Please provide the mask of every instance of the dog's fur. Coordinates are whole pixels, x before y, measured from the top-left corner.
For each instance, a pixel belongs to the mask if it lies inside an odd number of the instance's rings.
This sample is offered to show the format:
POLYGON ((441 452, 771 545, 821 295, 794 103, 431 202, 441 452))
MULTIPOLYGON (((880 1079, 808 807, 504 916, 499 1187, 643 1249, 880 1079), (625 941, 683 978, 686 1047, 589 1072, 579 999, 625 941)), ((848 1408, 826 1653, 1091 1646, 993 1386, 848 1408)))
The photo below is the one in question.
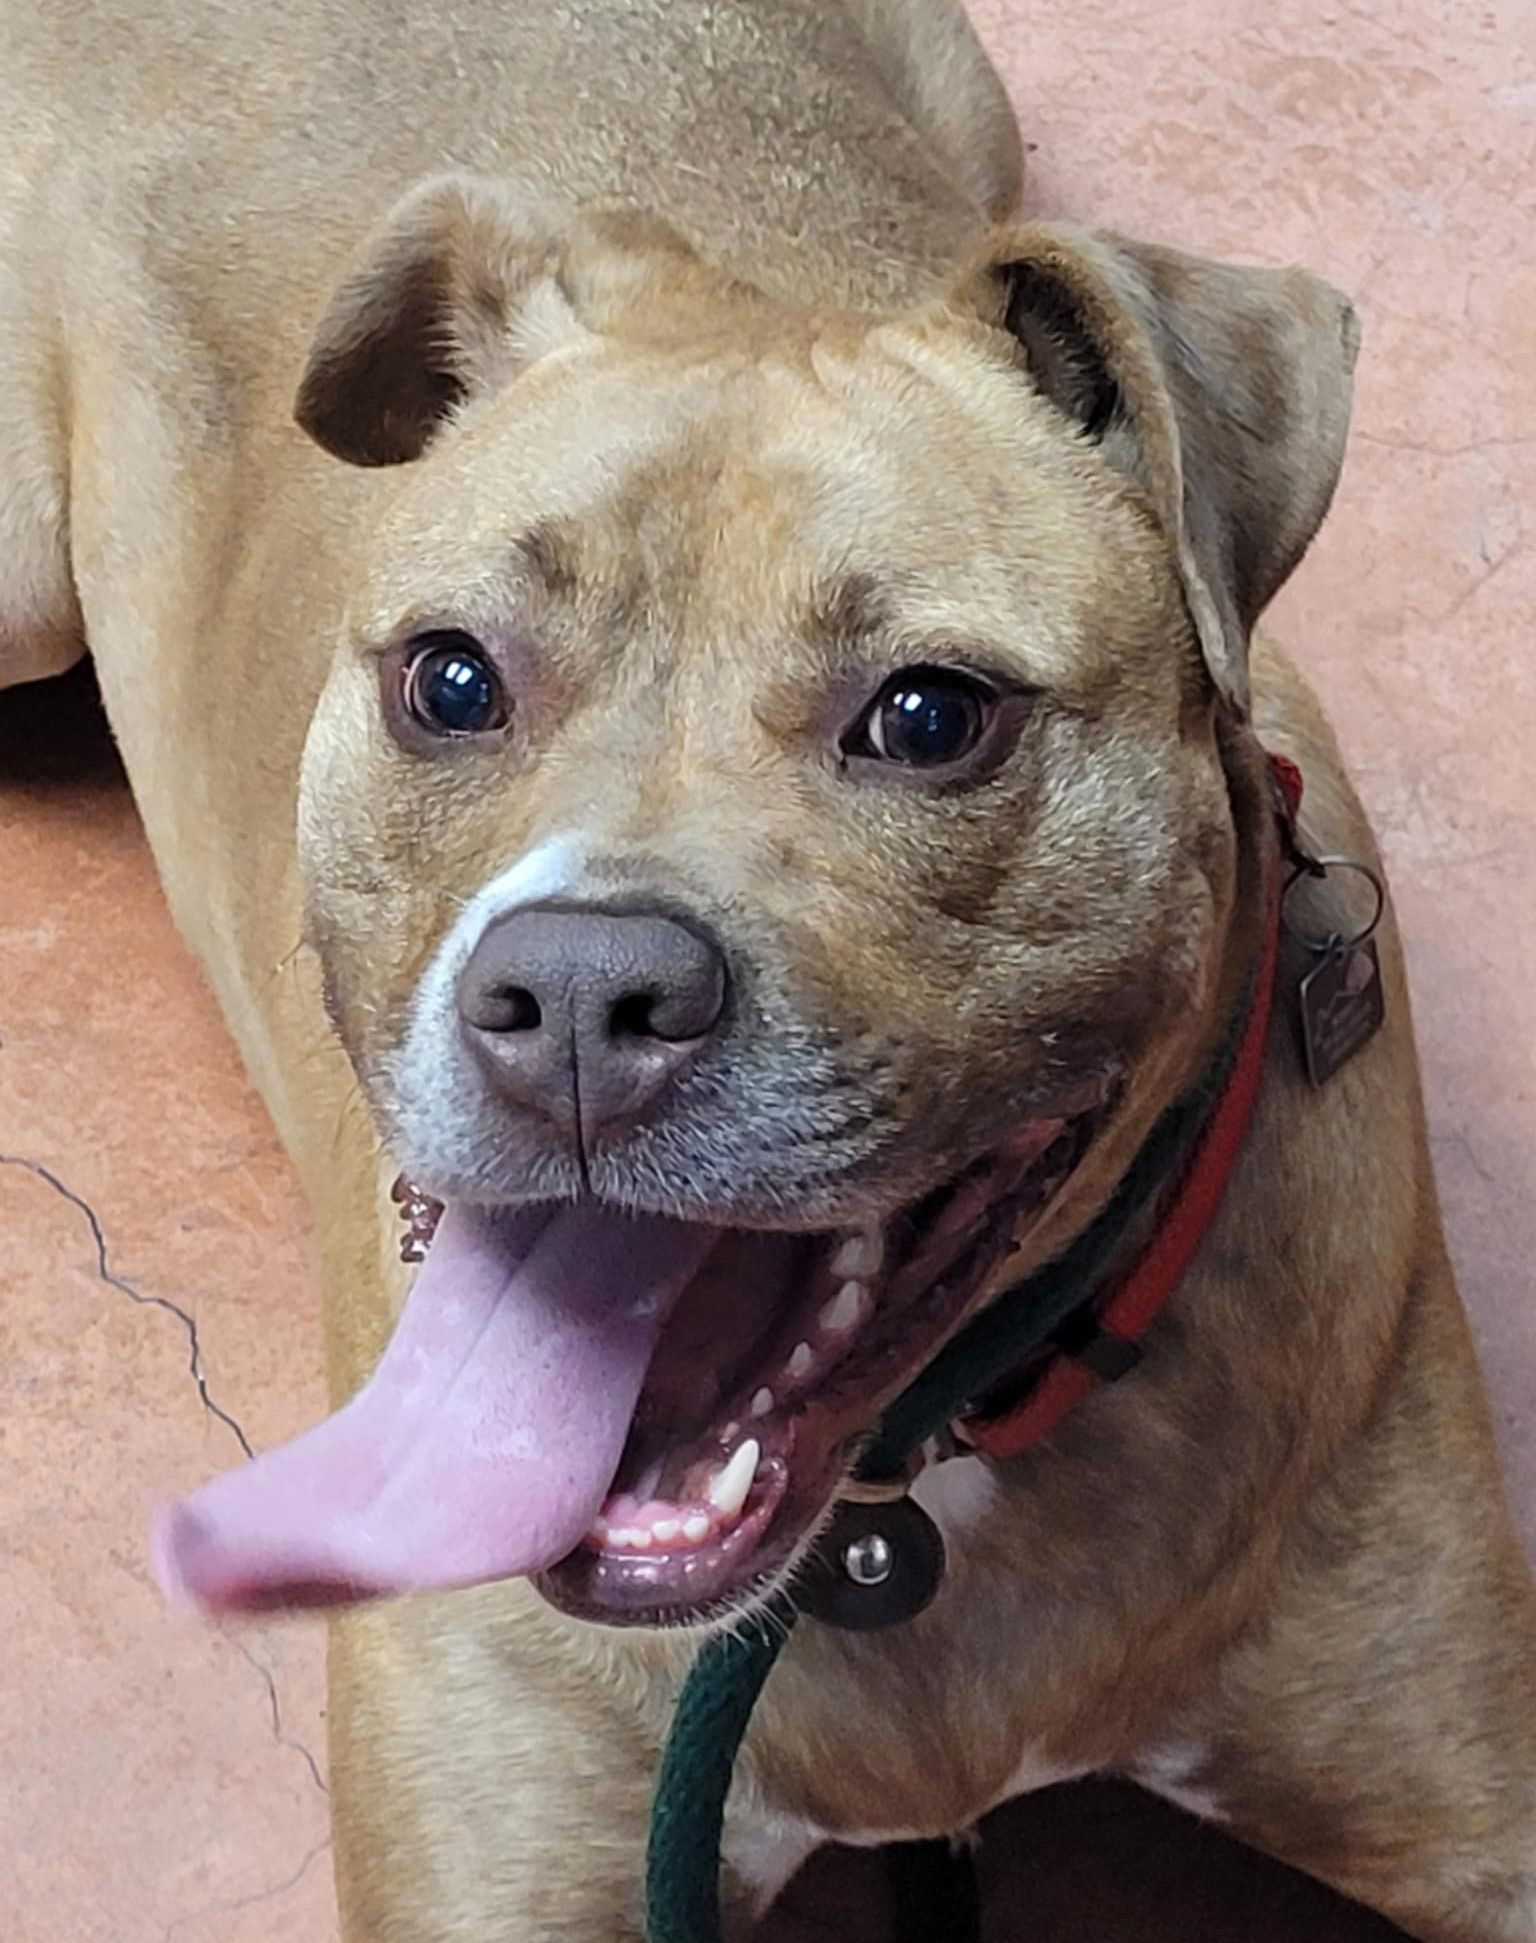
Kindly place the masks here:
MULTIPOLYGON (((203 959, 313 1201, 338 1395, 372 1367, 400 1297, 380 1140, 444 1167, 482 1123, 413 995, 460 902, 529 853, 574 887, 661 884, 709 910, 759 981, 757 1036, 735 1045, 719 1108, 673 1130, 671 1195, 751 1214, 779 1195, 822 1224, 895 1208, 1075 1062, 1121 1056, 1131 1081, 1093 1156, 1012 1267, 1045 1258, 1098 1207, 1159 1111, 1200 1067, 1253 961, 1268 815, 1260 742, 1302 764, 1313 845, 1371 859, 1372 840, 1315 703, 1291 667, 1247 633, 1323 517, 1341 457, 1355 333, 1347 305, 1319 283, 1005 223, 1018 190, 1018 139, 996 78, 949 0, 457 0, 445 17, 391 0, 6 3, 0 83, 0 683, 49 675, 89 645, 177 919, 203 959), (1041 696, 987 792, 860 791, 812 758, 854 643, 983 642, 1041 696), (449 607, 515 633, 530 761, 431 762, 390 739, 368 650, 410 615, 449 607), (837 1143, 796 1147, 818 1098, 856 1101, 837 1143)), ((1258 1118, 1221 1213, 1142 1367, 1023 1460, 938 1474, 954 1568, 929 1614, 878 1639, 803 1627, 760 1707, 727 1830, 728 1902, 742 1927, 816 1840, 959 1830, 1021 1788, 1087 1768, 1130 1772, 1438 1943, 1536 1940, 1536 1604, 1501 1498, 1488 1422, 1436 1215, 1399 949, 1387 932, 1388 1027, 1335 1081, 1312 1091, 1278 1022, 1258 1118)), ((512 1585, 352 1613, 333 1633, 333 1773, 344 1932, 359 1943, 617 1943, 634 1936, 648 1784, 689 1640, 580 1629, 512 1585)), ((1297 914, 1324 931, 1344 921, 1332 883, 1297 914)))

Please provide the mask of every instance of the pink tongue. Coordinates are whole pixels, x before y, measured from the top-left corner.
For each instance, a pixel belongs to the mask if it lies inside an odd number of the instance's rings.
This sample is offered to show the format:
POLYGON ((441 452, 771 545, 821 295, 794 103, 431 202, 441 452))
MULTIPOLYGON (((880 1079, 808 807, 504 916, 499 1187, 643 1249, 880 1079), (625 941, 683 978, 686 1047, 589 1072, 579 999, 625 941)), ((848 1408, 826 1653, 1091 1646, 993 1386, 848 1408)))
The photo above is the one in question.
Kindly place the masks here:
POLYGON ((478 1583, 539 1571, 569 1554, 590 1527, 612 1484, 657 1335, 669 1309, 720 1237, 708 1229, 586 1206, 491 1212, 450 1204, 384 1356, 369 1383, 338 1413, 297 1440, 217 1479, 164 1514, 154 1539, 157 1572, 169 1596, 213 1613, 262 1610, 478 1583))

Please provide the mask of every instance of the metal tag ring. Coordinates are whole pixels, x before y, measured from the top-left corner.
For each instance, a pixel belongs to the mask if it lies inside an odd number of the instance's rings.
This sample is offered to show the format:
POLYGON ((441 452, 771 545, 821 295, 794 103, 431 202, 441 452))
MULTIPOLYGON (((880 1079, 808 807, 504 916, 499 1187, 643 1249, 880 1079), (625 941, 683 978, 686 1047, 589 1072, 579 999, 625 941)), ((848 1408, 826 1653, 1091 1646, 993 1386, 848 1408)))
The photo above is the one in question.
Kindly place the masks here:
POLYGON ((1386 910, 1386 890, 1382 876, 1375 867, 1356 859, 1340 855, 1325 855, 1310 860, 1291 875, 1282 896, 1282 914, 1285 901, 1301 878, 1326 877, 1330 870, 1347 871, 1365 877, 1371 886, 1375 896, 1375 905, 1369 921, 1356 933, 1350 936, 1335 933, 1319 938, 1300 932, 1287 922, 1286 929, 1311 951, 1319 955, 1348 952, 1359 949, 1373 937, 1381 925, 1386 910))

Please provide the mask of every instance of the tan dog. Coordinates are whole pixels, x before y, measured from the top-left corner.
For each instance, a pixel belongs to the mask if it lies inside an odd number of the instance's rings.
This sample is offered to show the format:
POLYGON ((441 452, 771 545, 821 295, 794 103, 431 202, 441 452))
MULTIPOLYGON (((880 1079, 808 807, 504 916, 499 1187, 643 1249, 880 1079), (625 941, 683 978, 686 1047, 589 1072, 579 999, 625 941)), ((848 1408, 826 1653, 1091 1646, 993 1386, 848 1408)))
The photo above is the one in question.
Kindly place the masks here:
MULTIPOLYGON (((403 1294, 387 1183, 400 1165, 449 1208, 389 1358, 352 1412, 180 1509, 161 1541, 172 1583, 224 1611, 422 1588, 336 1621, 331 1722, 343 1927, 359 1943, 636 1938, 640 1857, 654 1758, 695 1637, 644 1626, 737 1609, 800 1557, 878 1411, 969 1315, 1084 1229, 1240 1011, 1264 928, 1274 829, 1264 749, 1301 764, 1311 847, 1370 861, 1371 838, 1310 695, 1248 632, 1323 517, 1342 453, 1355 334, 1347 304, 1319 283, 1002 222, 1017 193, 1018 143, 999 87, 958 13, 940 0, 577 0, 570 7, 289 0, 275 8, 8 5, 0 230, 0 680, 49 674, 90 644, 174 909, 207 967, 314 1203, 338 1398, 374 1368, 403 1294), (967 1256, 968 1223, 1003 1214, 1018 1246, 1006 1265, 967 1256)), ((818 1841, 961 1830, 1010 1794, 1090 1768, 1131 1773, 1440 1943, 1536 1940, 1536 1604, 1501 1501, 1488 1423, 1434 1208, 1399 952, 1385 940, 1386 1028, 1327 1086, 1309 1087, 1278 1015, 1257 1117, 1218 1217, 1133 1377, 1095 1392, 1042 1447, 1004 1464, 960 1457, 917 1485, 948 1536, 950 1576, 925 1615, 877 1638, 802 1626, 755 1722, 727 1830, 728 1902, 742 1928, 818 1841)), ((1347 930, 1353 905, 1336 876, 1294 901, 1303 930, 1347 930)), ((1287 1008, 1308 959, 1293 943, 1280 967, 1287 1008)))

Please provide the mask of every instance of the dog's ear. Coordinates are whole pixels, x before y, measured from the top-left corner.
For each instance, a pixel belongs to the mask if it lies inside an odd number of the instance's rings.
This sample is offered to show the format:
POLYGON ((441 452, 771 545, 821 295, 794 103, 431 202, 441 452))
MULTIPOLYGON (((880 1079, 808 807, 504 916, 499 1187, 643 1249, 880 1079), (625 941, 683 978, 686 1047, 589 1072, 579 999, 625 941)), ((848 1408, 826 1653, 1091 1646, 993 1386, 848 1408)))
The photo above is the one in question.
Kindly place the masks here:
POLYGON ((1258 615, 1296 566, 1324 516, 1339 476, 1347 429, 1359 330, 1352 307, 1336 290, 1305 272, 1236 267, 1112 238, 1031 227, 995 236, 960 288, 960 301, 1008 333, 1034 381, 1082 437, 1141 485, 1169 538, 1204 659, 1220 697, 1240 717, 1248 710, 1248 636, 1258 615))
POLYGON ((489 180, 454 176, 427 181, 406 195, 372 236, 332 299, 312 342, 294 408, 298 424, 330 453, 359 466, 385 466, 417 459, 449 417, 472 399, 499 388, 537 359, 600 334, 660 283, 685 281, 705 267, 673 229, 640 210, 606 206, 555 218, 489 180))

